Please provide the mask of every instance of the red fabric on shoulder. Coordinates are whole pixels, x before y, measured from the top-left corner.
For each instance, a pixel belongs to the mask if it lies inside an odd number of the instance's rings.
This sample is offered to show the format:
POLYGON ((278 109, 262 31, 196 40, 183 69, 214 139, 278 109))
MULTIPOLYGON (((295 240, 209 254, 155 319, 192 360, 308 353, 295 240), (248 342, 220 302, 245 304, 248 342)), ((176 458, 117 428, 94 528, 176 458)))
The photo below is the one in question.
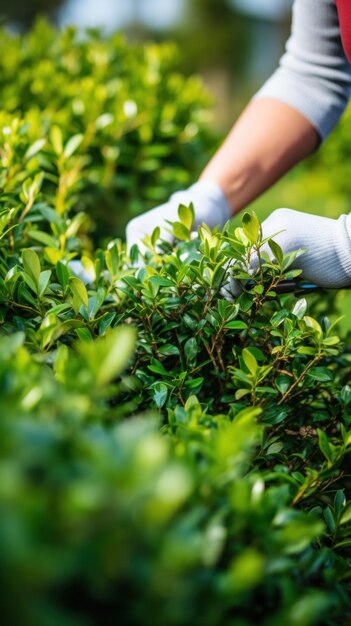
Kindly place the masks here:
POLYGON ((339 18, 341 37, 344 50, 347 57, 351 63, 351 0, 336 0, 336 4, 339 18))

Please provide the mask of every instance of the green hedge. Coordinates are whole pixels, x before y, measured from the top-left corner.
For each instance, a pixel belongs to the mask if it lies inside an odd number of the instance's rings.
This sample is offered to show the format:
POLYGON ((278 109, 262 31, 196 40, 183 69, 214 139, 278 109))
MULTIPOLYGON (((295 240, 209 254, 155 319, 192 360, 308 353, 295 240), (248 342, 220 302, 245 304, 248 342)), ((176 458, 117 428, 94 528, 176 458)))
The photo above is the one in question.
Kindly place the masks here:
MULTIPOLYGON (((72 135, 79 135, 81 142, 78 153, 82 157, 74 162, 70 173, 60 171, 43 153, 40 164, 57 184, 58 175, 64 205, 67 196, 79 176, 79 194, 74 209, 86 211, 98 221, 99 235, 123 236, 126 221, 140 212, 168 199, 170 192, 191 184, 206 161, 215 141, 207 125, 209 97, 198 77, 184 78, 177 70, 177 52, 172 44, 129 44, 120 33, 105 39, 96 31, 90 31, 82 38, 73 27, 58 33, 45 22, 39 21, 29 35, 19 36, 1 29, 0 46, 0 110, 23 118, 32 141, 46 139, 45 149, 50 151, 50 143, 59 157, 61 142, 66 143, 72 135), (52 131, 53 124, 60 130, 52 131)), ((6 116, 0 122, 1 128, 7 125, 6 116)))
MULTIPOLYGON (((253 277, 245 271, 251 255, 262 246, 260 223, 254 214, 246 214, 239 230, 229 223, 221 233, 200 227, 197 240, 191 241, 192 207, 179 207, 179 222, 174 224, 175 247, 160 241, 158 228, 149 238, 142 268, 135 269, 138 250, 132 249, 132 264, 120 240, 113 239, 107 246, 94 249, 89 237, 88 190, 97 195, 104 190, 104 168, 98 158, 93 178, 92 153, 106 145, 99 132, 89 144, 84 129, 61 108, 60 89, 36 106, 19 117, 19 100, 33 88, 22 67, 17 86, 7 82, 7 103, 13 98, 15 113, 1 113, 0 310, 0 592, 2 612, 8 622, 25 626, 122 624, 126 626, 219 626, 279 626, 342 626, 351 619, 350 584, 351 509, 348 462, 351 440, 350 342, 341 340, 325 314, 333 299, 325 295, 305 299, 277 293, 277 283, 300 274, 290 266, 298 253, 284 257, 278 245, 269 242, 277 262, 271 264, 262 253, 259 269, 253 277), (233 304, 222 298, 221 288, 232 274, 246 285, 243 293, 233 304), (85 284, 73 274, 68 262, 80 255, 91 282, 85 284)), ((28 60, 33 49, 58 50, 71 36, 71 30, 56 37, 42 25, 20 45, 16 38, 8 41, 28 60)), ((124 79, 129 94, 141 51, 122 44, 129 60, 124 79)), ((84 57, 107 48, 93 36, 84 46, 84 57)), ((1 55, 2 64, 20 63, 14 56, 1 55)), ((161 160, 162 170, 185 166, 161 160)), ((138 177, 140 162, 129 165, 138 177)), ((160 145, 169 146, 169 137, 164 135, 160 145)), ((70 89, 65 72, 60 80, 70 89)))

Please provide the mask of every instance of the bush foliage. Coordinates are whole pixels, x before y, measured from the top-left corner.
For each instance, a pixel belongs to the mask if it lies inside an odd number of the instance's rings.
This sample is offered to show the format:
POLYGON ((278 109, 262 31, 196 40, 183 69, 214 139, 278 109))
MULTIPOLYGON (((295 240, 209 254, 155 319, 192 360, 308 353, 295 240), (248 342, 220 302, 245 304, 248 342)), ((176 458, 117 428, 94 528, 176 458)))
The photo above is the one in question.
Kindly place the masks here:
MULTIPOLYGON (((176 245, 160 242, 158 229, 147 239, 148 250, 142 259, 135 247, 128 259, 124 245, 118 238, 95 250, 87 236, 92 213, 85 212, 105 188, 104 146, 123 151, 115 135, 96 132, 96 121, 118 103, 104 100, 98 105, 82 87, 94 72, 88 63, 80 87, 65 69, 47 89, 33 87, 23 68, 33 77, 32 59, 42 52, 63 63, 62 45, 72 40, 72 31, 45 40, 46 27, 40 25, 25 43, 9 38, 13 60, 2 54, 1 63, 20 67, 17 86, 4 79, 2 94, 9 112, 1 114, 0 311, 0 563, 2 612, 11 623, 27 626, 120 624, 134 626, 218 626, 280 626, 342 626, 350 620, 350 589, 351 503, 349 493, 348 455, 351 444, 350 348, 324 314, 320 295, 307 300, 277 291, 281 280, 298 277, 299 271, 290 268, 300 252, 284 256, 273 240, 270 244, 275 263, 263 254, 260 224, 254 214, 246 214, 239 229, 228 223, 222 232, 200 227, 196 240, 191 239, 192 207, 179 207, 179 222, 172 225, 176 245), (243 293, 232 303, 224 299, 221 289, 231 275, 243 282, 243 293), (73 274, 68 261, 81 256, 89 283, 73 274), (71 106, 78 93, 89 105, 78 119, 71 106), (248 262, 254 252, 261 258, 256 274, 247 273, 248 262), (93 139, 86 141, 87 134, 94 125, 93 139)), ((146 53, 114 40, 105 45, 93 35, 89 42, 77 42, 67 66, 102 55, 104 72, 118 80, 122 75, 125 92, 140 90, 139 115, 156 85, 140 84, 140 60, 146 53), (107 69, 106 53, 121 60, 107 69)), ((168 184, 162 173, 174 171, 174 181, 186 163, 175 157, 169 144, 180 146, 192 109, 180 98, 171 102, 178 126, 158 139, 160 157, 157 187, 168 184)), ((140 127, 124 134, 124 121, 116 118, 112 125, 124 145, 155 147, 150 136, 139 139, 140 127)), ((125 167, 126 176, 134 175, 147 198, 154 184, 134 157, 125 167)), ((131 210, 122 186, 113 191, 131 210)), ((200 143, 185 142, 190 155, 200 143)), ((153 46, 155 58, 164 53, 153 46)))
MULTIPOLYGON (((214 141, 207 124, 209 98, 198 77, 184 78, 177 70, 177 51, 172 44, 129 44, 120 33, 104 40, 98 31, 89 31, 83 39, 73 27, 59 33, 46 23, 39 21, 29 35, 13 35, 1 29, 0 46, 0 111, 21 117, 22 128, 18 142, 24 134, 34 146, 45 148, 31 164, 32 170, 39 166, 46 171, 47 193, 51 192, 49 181, 60 188, 59 212, 70 209, 70 198, 74 195, 74 209, 85 211, 98 220, 99 235, 122 236, 126 221, 140 212, 168 199, 169 193, 190 184, 205 162, 214 141), (76 157, 68 166, 67 160, 74 148, 76 157), (75 141, 67 149, 67 143, 74 135, 75 141)), ((5 113, 1 113, 0 128, 12 126, 5 113)), ((20 160, 25 154, 17 147, 11 157, 20 160)), ((17 163, 8 163, 15 168, 17 163)))

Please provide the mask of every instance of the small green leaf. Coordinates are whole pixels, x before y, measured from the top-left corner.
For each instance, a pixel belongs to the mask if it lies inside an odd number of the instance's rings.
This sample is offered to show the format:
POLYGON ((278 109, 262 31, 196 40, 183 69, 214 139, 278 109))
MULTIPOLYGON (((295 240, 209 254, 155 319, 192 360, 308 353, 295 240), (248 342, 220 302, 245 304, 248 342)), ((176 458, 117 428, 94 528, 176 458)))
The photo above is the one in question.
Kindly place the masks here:
POLYGON ((168 344, 167 345, 161 346, 158 350, 158 352, 162 355, 166 356, 170 356, 179 355, 179 350, 176 346, 168 344))
POLYGON ((195 337, 192 337, 188 339, 184 345, 184 352, 188 363, 193 362, 196 358, 199 349, 195 337))
POLYGON ((75 277, 71 277, 69 281, 69 286, 71 290, 74 297, 73 300, 73 307, 76 313, 78 312, 81 306, 88 307, 88 295, 87 290, 83 282, 79 278, 75 277))
POLYGON ((194 211, 192 203, 188 206, 181 204, 178 209, 178 214, 180 222, 185 226, 187 230, 191 231, 194 219, 194 211))
POLYGON ((318 349, 307 346, 302 346, 297 349, 297 353, 300 354, 312 356, 316 354, 318 349))
POLYGON ((330 346, 337 345, 339 342, 340 344, 340 339, 338 336, 334 335, 326 338, 323 341, 323 345, 330 346))
POLYGON ((75 135, 69 139, 65 146, 63 153, 66 158, 67 158, 71 157, 81 144, 83 140, 83 135, 81 134, 77 134, 75 135))
POLYGON ((60 261, 56 265, 55 269, 57 277, 60 283, 64 290, 66 290, 66 288, 69 282, 70 274, 68 269, 66 265, 60 261))
POLYGON ((153 246, 154 248, 156 244, 160 237, 160 235, 161 231, 159 226, 156 226, 151 235, 151 242, 153 246))
POLYGON ((258 368, 258 365, 256 360, 252 353, 251 353, 249 349, 245 348, 244 348, 242 352, 242 356, 245 364, 248 369, 253 376, 255 376, 257 372, 258 368))
POLYGON ((36 241, 37 241, 45 245, 53 248, 57 248, 58 246, 58 242, 52 237, 46 233, 41 231, 35 230, 29 230, 27 235, 36 241))
POLYGON ((296 316, 298 319, 302 319, 304 316, 306 312, 307 308, 307 302, 305 298, 300 298, 296 303, 292 311, 292 314, 296 316))
POLYGON ((242 228, 247 239, 253 244, 258 243, 260 235, 261 229, 260 223, 258 219, 256 214, 253 212, 249 213, 247 212, 243 214, 242 223, 242 228))
POLYGON ((308 376, 316 380, 321 382, 325 382, 332 381, 334 377, 333 378, 333 373, 326 367, 312 367, 308 372, 308 376))
POLYGON ((157 382, 152 385, 152 396, 154 401, 156 405, 159 409, 163 407, 167 400, 168 392, 168 388, 164 383, 160 382, 157 382))
POLYGON ((351 520, 351 505, 348 505, 341 517, 340 520, 339 524, 342 525, 349 523, 351 520))
POLYGON ((28 149, 25 154, 24 158, 28 161, 36 155, 36 154, 40 152, 46 143, 46 139, 40 139, 36 141, 28 148, 28 149))
POLYGON ((337 516, 339 516, 342 511, 344 510, 346 503, 346 499, 344 491, 344 490, 339 489, 336 493, 334 499, 334 508, 337 516))
POLYGON ((329 464, 332 464, 333 458, 333 454, 329 442, 327 435, 321 430, 317 429, 318 436, 319 442, 319 447, 321 451, 327 460, 329 464))
POLYGON ((280 246, 273 240, 268 240, 268 244, 272 252, 274 257, 277 261, 279 265, 281 265, 283 260, 283 252, 280 246))
POLYGON ((236 400, 240 400, 241 399, 246 395, 250 394, 251 393, 251 389, 250 389, 240 388, 242 389, 238 389, 235 393, 235 396, 236 400))
POLYGON ((123 371, 132 355, 135 346, 136 334, 134 327, 124 325, 111 330, 103 337, 101 337, 94 341, 78 343, 77 348, 80 353, 85 359, 94 376, 95 385, 104 386, 112 382, 123 371))
POLYGON ((225 329, 242 330, 247 329, 248 327, 248 325, 244 322, 240 320, 232 320, 234 321, 227 322, 224 327, 225 329))
POLYGON ((61 155, 63 151, 63 138, 61 129, 57 126, 56 125, 51 128, 50 135, 50 139, 53 146, 55 152, 57 156, 61 155))
POLYGON ((182 241, 186 241, 190 239, 190 230, 183 224, 179 222, 174 222, 172 226, 173 226, 173 233, 176 238, 182 241))
POLYGON ((336 529, 336 521, 335 521, 333 513, 330 507, 326 507, 323 512, 323 515, 326 522, 328 528, 330 532, 334 532, 336 529))
POLYGON ((287 390, 288 390, 292 383, 291 380, 292 380, 290 377, 285 374, 278 374, 276 378, 275 383, 278 389, 281 393, 281 394, 285 394, 287 390))
POLYGON ((309 316, 304 316, 303 319, 307 327, 311 329, 320 337, 322 336, 322 329, 319 323, 313 318, 309 316))
POLYGON ((52 274, 51 270, 45 270, 40 273, 38 288, 38 294, 40 298, 45 292, 47 288, 52 274))
POLYGON ((23 264, 25 271, 33 280, 36 286, 39 286, 40 272, 41 270, 39 257, 35 251, 31 249, 25 249, 22 253, 23 264))
POLYGON ((268 456, 269 455, 278 454, 282 450, 284 446, 282 442, 275 442, 269 446, 266 452, 268 456))

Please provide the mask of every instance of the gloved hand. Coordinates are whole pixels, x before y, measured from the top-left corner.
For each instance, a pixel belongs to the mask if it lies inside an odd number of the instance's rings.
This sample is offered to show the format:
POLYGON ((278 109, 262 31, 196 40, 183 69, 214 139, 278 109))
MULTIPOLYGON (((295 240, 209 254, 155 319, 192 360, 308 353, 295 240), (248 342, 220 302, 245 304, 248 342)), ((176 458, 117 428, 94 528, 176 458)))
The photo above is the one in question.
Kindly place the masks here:
MULTIPOLYGON (((351 284, 351 215, 342 215, 337 219, 333 219, 309 214, 285 208, 281 208, 274 211, 262 224, 263 238, 272 237, 282 249, 284 254, 300 249, 307 250, 297 258, 292 267, 301 269, 303 278, 325 288, 341 288, 351 284)), ((222 295, 228 299, 232 300, 240 294, 240 287, 239 282, 231 278, 221 291, 222 295)), ((257 255, 252 257, 249 270, 255 270, 258 265, 257 255)), ((273 260, 273 255, 267 243, 261 249, 273 260)))
POLYGON ((136 243, 142 253, 146 250, 141 241, 146 235, 151 235, 154 229, 159 226, 161 230, 160 238, 172 244, 173 238, 171 233, 166 229, 170 227, 166 220, 173 222, 179 221, 178 212, 178 208, 180 204, 189 205, 192 201, 194 208, 195 217, 193 227, 195 229, 204 222, 211 228, 213 228, 218 225, 222 227, 231 216, 231 211, 225 196, 222 190, 217 184, 207 181, 199 181, 186 190, 174 193, 167 202, 133 219, 126 226, 127 251, 136 243))

